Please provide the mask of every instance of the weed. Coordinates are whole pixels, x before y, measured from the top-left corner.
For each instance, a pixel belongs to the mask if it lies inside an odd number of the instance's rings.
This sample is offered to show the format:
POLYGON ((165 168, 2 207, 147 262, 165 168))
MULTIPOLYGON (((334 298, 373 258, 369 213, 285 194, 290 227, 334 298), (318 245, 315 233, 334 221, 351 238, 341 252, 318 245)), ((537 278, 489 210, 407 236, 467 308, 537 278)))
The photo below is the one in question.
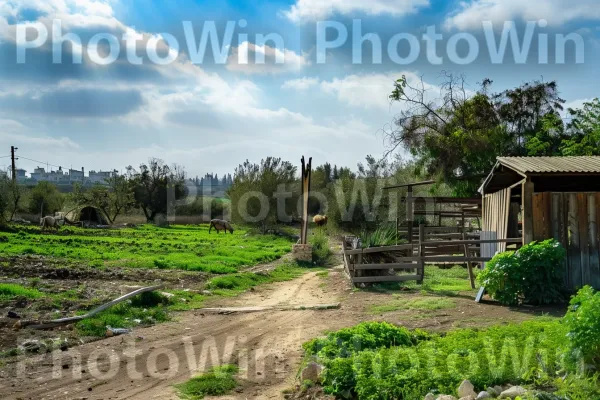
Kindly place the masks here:
POLYGON ((234 377, 238 371, 238 367, 234 365, 223 365, 223 366, 211 368, 208 372, 197 377, 193 378, 186 382, 175 386, 182 398, 190 400, 194 400, 201 399, 208 395, 211 396, 218 396, 225 395, 236 387, 237 383, 234 377))

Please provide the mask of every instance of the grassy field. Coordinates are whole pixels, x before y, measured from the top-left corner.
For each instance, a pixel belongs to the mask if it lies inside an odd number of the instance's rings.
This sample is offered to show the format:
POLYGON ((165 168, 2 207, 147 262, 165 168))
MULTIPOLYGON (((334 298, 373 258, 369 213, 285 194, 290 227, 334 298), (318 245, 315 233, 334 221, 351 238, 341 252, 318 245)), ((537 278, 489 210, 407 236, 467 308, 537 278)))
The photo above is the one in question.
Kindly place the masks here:
POLYGON ((236 273, 239 268, 273 261, 290 251, 291 242, 283 237, 268 235, 251 235, 243 230, 237 230, 232 234, 208 234, 209 225, 193 226, 172 226, 168 228, 161 228, 146 225, 133 229, 89 230, 71 227, 63 228, 56 234, 42 234, 37 227, 28 227, 16 233, 0 233, 0 256, 13 256, 30 254, 60 258, 89 264, 94 267, 112 267, 175 269, 223 274, 236 273))

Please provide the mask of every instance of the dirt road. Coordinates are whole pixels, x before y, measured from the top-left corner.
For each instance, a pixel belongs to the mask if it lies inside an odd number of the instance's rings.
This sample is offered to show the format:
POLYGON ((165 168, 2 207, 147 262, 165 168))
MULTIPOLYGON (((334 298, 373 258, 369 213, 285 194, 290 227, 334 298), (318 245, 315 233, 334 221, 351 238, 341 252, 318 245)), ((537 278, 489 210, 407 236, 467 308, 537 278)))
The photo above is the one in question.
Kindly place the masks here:
MULTIPOLYGON (((302 355, 301 344, 328 329, 336 329, 355 323, 355 318, 338 310, 301 310, 211 315, 198 311, 179 314, 177 321, 137 330, 131 335, 116 337, 84 345, 44 357, 28 359, 26 368, 16 371, 16 365, 8 366, 16 377, 1 380, 0 399, 177 399, 172 384, 184 382, 212 365, 235 363, 241 367, 241 386, 232 398, 282 398, 281 390, 293 386, 302 355)), ((313 271, 293 281, 280 283, 259 288, 237 298, 211 303, 211 307, 230 306, 275 306, 312 305, 337 302, 349 292, 338 268, 329 274, 328 282, 340 280, 338 285, 329 284, 326 292, 323 278, 313 271)))

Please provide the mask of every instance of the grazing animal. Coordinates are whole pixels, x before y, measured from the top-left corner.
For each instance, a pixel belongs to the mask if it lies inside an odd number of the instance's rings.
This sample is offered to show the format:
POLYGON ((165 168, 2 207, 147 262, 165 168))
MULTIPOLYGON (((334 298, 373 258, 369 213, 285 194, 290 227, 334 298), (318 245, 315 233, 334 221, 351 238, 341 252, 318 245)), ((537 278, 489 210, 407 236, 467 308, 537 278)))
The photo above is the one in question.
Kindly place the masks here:
POLYGON ((54 229, 59 230, 60 227, 57 220, 54 217, 48 216, 41 218, 40 223, 40 227, 42 230, 49 229, 54 229))
POLYGON ((315 215, 313 218, 313 222, 319 227, 325 226, 327 224, 328 218, 327 216, 319 215, 315 215))
POLYGON ((210 221, 209 235, 210 234, 213 227, 214 227, 218 234, 221 230, 225 231, 229 231, 232 235, 234 230, 231 225, 230 222, 223 220, 218 219, 214 219, 210 221))

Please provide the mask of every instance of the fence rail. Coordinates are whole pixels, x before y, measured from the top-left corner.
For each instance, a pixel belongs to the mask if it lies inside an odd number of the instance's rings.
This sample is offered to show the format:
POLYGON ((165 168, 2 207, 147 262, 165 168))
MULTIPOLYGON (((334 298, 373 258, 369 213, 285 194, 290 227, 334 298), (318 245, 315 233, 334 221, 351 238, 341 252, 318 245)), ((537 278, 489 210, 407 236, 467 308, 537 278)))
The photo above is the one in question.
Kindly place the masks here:
POLYGON ((408 281, 414 280, 422 284, 426 264, 441 264, 445 263, 466 264, 468 268, 472 287, 474 287, 473 263, 483 263, 491 260, 495 252, 481 255, 481 245, 493 246, 502 243, 519 248, 522 244, 522 238, 498 239, 482 239, 474 238, 475 234, 460 234, 459 240, 438 240, 439 236, 435 237, 426 234, 425 228, 422 224, 419 228, 418 241, 408 244, 368 248, 362 248, 359 240, 354 237, 345 237, 342 244, 343 257, 345 270, 354 284, 408 281))

